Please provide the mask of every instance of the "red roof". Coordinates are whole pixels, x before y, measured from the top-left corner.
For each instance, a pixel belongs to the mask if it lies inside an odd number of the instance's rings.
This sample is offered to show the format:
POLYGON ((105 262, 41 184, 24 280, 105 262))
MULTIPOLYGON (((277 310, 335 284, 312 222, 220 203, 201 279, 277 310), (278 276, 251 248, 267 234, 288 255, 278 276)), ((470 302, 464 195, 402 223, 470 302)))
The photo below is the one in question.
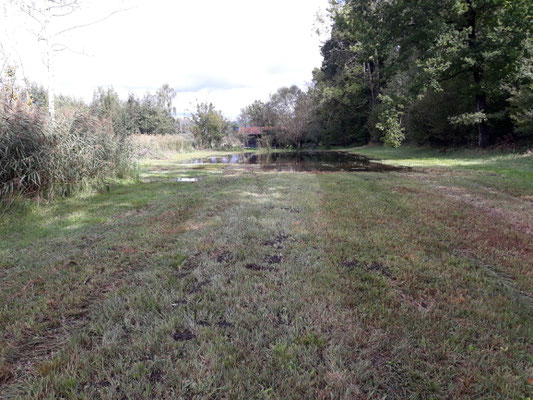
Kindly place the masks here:
POLYGON ((270 127, 271 126, 261 127, 254 126, 252 127, 240 127, 238 133, 239 135, 246 136, 259 136, 265 133, 267 134, 270 133, 275 130, 281 131, 285 131, 288 129, 284 126, 280 126, 270 127))
POLYGON ((253 135, 257 136, 263 134, 263 129, 265 128, 253 126, 255 127, 240 127, 239 130, 239 134, 244 136, 245 135, 253 135))

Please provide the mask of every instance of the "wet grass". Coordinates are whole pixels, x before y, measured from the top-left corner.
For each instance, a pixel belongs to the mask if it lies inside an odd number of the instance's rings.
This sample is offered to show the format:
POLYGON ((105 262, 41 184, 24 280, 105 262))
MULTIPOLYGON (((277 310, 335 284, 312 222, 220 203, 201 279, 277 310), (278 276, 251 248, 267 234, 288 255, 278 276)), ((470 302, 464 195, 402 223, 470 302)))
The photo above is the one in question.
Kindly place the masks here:
MULTIPOLYGON (((430 162, 398 154, 398 163, 417 167, 404 173, 281 173, 211 166, 200 168, 175 163, 191 157, 189 153, 170 160, 146 160, 141 163, 141 181, 115 182, 108 190, 9 213, 0 221, 0 398, 175 399, 216 399, 493 398, 528 398, 532 389, 532 309, 531 182, 523 160, 494 162, 512 164, 516 183, 500 186, 501 176, 490 161, 464 166, 446 160, 438 167, 438 154, 430 162), (173 177, 204 177, 197 183, 179 183, 173 177)), ((377 155, 378 150, 362 149, 368 156, 377 155)))
POLYGON ((533 151, 492 151, 469 149, 441 150, 408 146, 403 146, 397 149, 380 146, 368 146, 348 149, 347 150, 382 160, 386 163, 411 167, 438 168, 451 168, 468 172, 472 172, 476 175, 475 180, 484 185, 494 186, 499 190, 504 189, 513 191, 517 193, 533 196, 533 151))

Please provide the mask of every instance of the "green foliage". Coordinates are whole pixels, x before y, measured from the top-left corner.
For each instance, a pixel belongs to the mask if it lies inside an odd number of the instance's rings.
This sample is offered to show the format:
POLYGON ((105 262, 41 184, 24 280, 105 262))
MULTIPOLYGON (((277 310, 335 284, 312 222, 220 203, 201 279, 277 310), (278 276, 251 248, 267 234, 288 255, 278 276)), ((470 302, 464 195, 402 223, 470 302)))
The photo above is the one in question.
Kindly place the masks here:
POLYGON ((482 112, 473 112, 471 113, 466 113, 450 117, 450 122, 455 125, 475 126, 488 120, 486 113, 482 112))
POLYGON ((91 106, 91 112, 99 118, 104 118, 110 121, 115 132, 121 135, 129 135, 138 133, 147 134, 173 134, 177 133, 177 125, 175 120, 172 115, 173 110, 172 105, 172 101, 175 95, 174 90, 170 88, 168 84, 164 84, 157 92, 156 95, 146 94, 142 100, 137 99, 132 93, 125 102, 121 100, 113 88, 98 88, 95 92, 91 106))
MULTIPOLYGON (((510 114, 512 120, 516 128, 517 135, 522 138, 533 136, 533 58, 524 60, 522 74, 524 77, 523 81, 515 88, 511 90, 511 95, 509 102, 511 107, 510 114)), ((530 40, 528 44, 530 51, 533 47, 533 40, 530 40)))
POLYGON ((274 118, 273 111, 269 105, 259 100, 257 100, 248 106, 242 109, 239 118, 239 124, 242 126, 252 126, 265 127, 274 125, 274 118))
POLYGON ((177 127, 174 119, 161 104, 157 96, 152 96, 148 93, 142 101, 138 110, 140 114, 131 116, 130 120, 136 120, 138 124, 137 128, 140 133, 147 134, 170 134, 177 133, 177 127))
POLYGON ((256 101, 242 110, 239 119, 240 126, 247 127, 261 127, 263 134, 262 142, 267 148, 271 145, 280 146, 300 146, 304 142, 317 141, 314 123, 316 119, 314 115, 316 109, 315 104, 314 92, 311 87, 306 93, 297 86, 282 87, 272 94, 267 102, 256 101))
POLYGON ((512 106, 511 117, 516 127, 516 131, 519 135, 524 136, 533 135, 533 83, 522 87, 514 93, 510 100, 512 106))
POLYGON ((470 127, 462 125, 452 124, 449 115, 457 115, 468 106, 469 100, 460 94, 460 90, 455 86, 441 91, 429 90, 422 98, 410 105, 408 109, 405 113, 405 129, 410 140, 420 145, 427 145, 440 146, 447 145, 456 146, 470 144, 475 142, 475 135, 470 127))
POLYGON ((376 128, 382 132, 383 132, 383 142, 386 146, 395 147, 399 147, 405 139, 405 134, 401 119, 402 113, 402 109, 401 105, 397 105, 392 98, 385 96, 381 96, 382 104, 383 108, 379 114, 376 128))
POLYGON ((48 95, 47 91, 43 86, 35 84, 32 84, 29 89, 31 97, 32 103, 36 106, 47 110, 48 100, 48 95))
POLYGON ((483 145, 508 137, 514 127, 517 135, 524 135, 530 125, 528 88, 533 78, 523 66, 531 63, 533 52, 531 43, 533 6, 531 1, 481 0, 446 0, 437 2, 430 0, 349 0, 333 3, 331 14, 333 24, 331 36, 321 49, 324 58, 322 68, 314 73, 318 110, 317 115, 321 125, 323 141, 350 142, 362 139, 399 145, 404 139, 443 144, 469 143, 474 134, 479 135, 479 143, 483 145), (418 113, 444 92, 442 99, 447 100, 455 94, 458 100, 454 105, 448 104, 431 110, 428 118, 418 113), (428 125, 432 128, 426 135, 419 134, 428 125), (353 134, 354 129, 358 131, 365 130, 366 134, 353 134), (411 111, 419 114, 412 117, 411 111))
POLYGON ((198 103, 196 106, 196 112, 192 114, 191 118, 193 122, 193 134, 198 145, 202 148, 218 148, 222 142, 223 138, 227 135, 230 128, 230 124, 224 117, 220 111, 217 111, 212 103, 198 103))

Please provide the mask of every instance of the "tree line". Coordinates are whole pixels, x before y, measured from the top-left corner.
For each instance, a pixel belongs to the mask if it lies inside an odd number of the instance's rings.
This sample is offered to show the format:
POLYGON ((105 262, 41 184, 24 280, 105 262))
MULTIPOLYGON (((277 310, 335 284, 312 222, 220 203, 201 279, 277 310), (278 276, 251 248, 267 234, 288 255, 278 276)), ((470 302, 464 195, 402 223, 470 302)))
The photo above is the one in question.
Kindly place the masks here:
MULTIPOLYGON (((154 94, 147 92, 142 99, 130 93, 126 100, 122 100, 112 87, 106 88, 99 87, 94 92, 92 101, 88 103, 65 95, 57 95, 54 103, 58 109, 69 108, 88 111, 97 118, 109 120, 116 134, 120 135, 143 134, 172 134, 180 132, 180 125, 173 115, 175 111, 172 104, 176 92, 167 84, 163 84, 154 94)), ((32 103, 43 110, 49 113, 48 91, 40 85, 32 84, 29 90, 32 103)))
POLYGON ((294 85, 290 87, 282 87, 272 94, 266 102, 259 100, 242 109, 238 121, 240 126, 248 127, 252 126, 261 128, 268 146, 287 146, 300 147, 305 143, 318 141, 314 115, 315 108, 312 97, 313 93, 309 90, 305 91, 294 85))
POLYGON ((257 102, 244 109, 240 119, 246 124, 289 126, 287 115, 294 125, 298 122, 306 126, 304 130, 293 129, 290 141, 342 145, 375 142, 397 147, 407 141, 425 145, 450 146, 473 145, 484 147, 498 143, 531 142, 533 135, 533 3, 529 0, 331 0, 330 5, 331 33, 321 49, 323 57, 322 67, 314 71, 312 86, 303 94, 293 89, 283 88, 266 103, 257 102), (307 109, 313 111, 300 116, 282 101, 281 109, 277 107, 279 96, 293 106, 295 96, 309 102, 307 109))

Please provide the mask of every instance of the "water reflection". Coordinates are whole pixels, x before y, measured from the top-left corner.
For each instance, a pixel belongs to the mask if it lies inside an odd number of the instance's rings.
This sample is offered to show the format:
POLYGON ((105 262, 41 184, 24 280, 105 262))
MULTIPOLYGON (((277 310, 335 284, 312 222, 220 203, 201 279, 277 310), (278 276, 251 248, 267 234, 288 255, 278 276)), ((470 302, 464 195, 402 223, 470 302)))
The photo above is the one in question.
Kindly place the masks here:
POLYGON ((240 164, 255 165, 263 169, 294 172, 301 171, 394 171, 401 170, 401 168, 386 165, 373 161, 366 157, 359 155, 345 152, 335 151, 296 151, 294 152, 247 153, 230 154, 223 156, 189 160, 185 163, 192 164, 240 164))

